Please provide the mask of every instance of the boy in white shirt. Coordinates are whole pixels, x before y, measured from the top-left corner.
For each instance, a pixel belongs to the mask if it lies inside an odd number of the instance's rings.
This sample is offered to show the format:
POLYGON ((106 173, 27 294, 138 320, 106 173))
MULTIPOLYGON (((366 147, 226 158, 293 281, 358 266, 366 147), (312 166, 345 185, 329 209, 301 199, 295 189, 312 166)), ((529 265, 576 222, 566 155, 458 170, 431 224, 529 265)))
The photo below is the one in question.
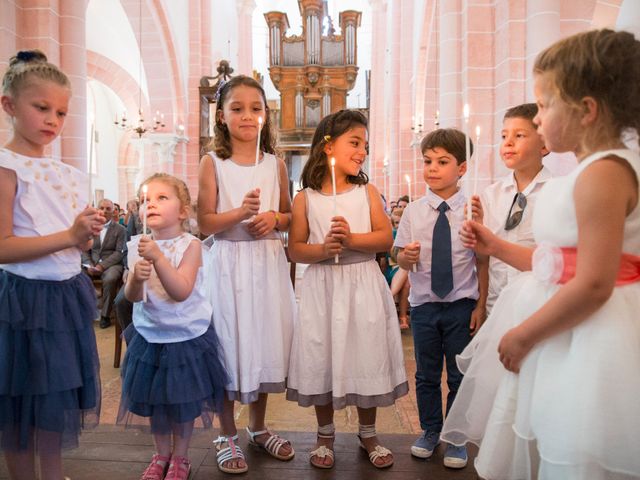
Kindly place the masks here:
MULTIPOLYGON (((542 158, 549 153, 532 120, 537 113, 537 106, 533 102, 509 108, 504 116, 501 137, 500 155, 506 167, 513 171, 509 175, 486 188, 480 197, 481 206, 474 198, 474 212, 478 208, 480 220, 497 235, 509 241, 527 246, 535 246, 532 228, 533 210, 537 196, 546 181, 552 177, 550 171, 542 165, 542 158)), ((489 284, 486 308, 489 313, 499 294, 506 285, 519 271, 492 257, 489 261, 489 284)))

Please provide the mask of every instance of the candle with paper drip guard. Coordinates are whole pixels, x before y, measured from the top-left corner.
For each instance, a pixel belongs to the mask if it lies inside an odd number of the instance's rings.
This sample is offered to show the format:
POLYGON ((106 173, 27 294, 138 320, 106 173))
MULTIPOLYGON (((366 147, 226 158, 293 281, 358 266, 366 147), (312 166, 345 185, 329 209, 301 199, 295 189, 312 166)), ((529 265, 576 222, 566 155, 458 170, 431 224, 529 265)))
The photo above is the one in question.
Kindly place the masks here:
MULTIPOLYGON (((335 164, 336 162, 333 156, 330 161, 331 167, 332 185, 333 207, 333 216, 336 217, 337 215, 337 191, 336 187, 335 164)), ((339 256, 337 253, 334 258, 336 264, 340 263, 339 262, 339 256)))
MULTIPOLYGON (((468 129, 469 117, 469 105, 465 103, 463 110, 464 123, 465 147, 465 160, 468 173, 469 172, 470 154, 470 141, 468 129)), ((469 181, 465 181, 465 187, 467 199, 467 205, 466 220, 472 220, 471 190, 469 181)))
MULTIPOLYGON (((147 229, 147 218, 148 214, 147 203, 147 197, 148 187, 146 184, 142 186, 143 198, 144 215, 143 216, 143 235, 146 235, 147 229)), ((147 286, 146 281, 143 284, 143 302, 147 302, 147 286)))
MULTIPOLYGON (((408 188, 409 203, 412 199, 411 184, 411 177, 407 174, 405 174, 405 180, 407 184, 408 188)), ((413 244, 414 240, 413 227, 411 223, 410 226, 410 233, 411 241, 413 244)), ((417 264, 413 264, 412 266, 412 270, 414 273, 417 272, 417 264)))

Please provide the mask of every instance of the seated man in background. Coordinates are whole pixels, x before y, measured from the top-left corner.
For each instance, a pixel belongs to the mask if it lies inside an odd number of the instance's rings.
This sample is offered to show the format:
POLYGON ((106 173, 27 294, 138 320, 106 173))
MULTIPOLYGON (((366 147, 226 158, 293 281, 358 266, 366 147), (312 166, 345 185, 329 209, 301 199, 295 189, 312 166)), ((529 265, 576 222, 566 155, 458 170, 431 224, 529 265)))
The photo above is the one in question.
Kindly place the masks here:
POLYGON ((113 304, 121 279, 123 270, 122 261, 126 235, 125 228, 113 219, 114 204, 111 200, 103 199, 99 204, 99 208, 103 213, 106 219, 110 219, 105 225, 99 236, 95 236, 92 249, 82 254, 82 265, 89 276, 102 279, 102 303, 100 325, 101 329, 111 326, 110 315, 113 304))

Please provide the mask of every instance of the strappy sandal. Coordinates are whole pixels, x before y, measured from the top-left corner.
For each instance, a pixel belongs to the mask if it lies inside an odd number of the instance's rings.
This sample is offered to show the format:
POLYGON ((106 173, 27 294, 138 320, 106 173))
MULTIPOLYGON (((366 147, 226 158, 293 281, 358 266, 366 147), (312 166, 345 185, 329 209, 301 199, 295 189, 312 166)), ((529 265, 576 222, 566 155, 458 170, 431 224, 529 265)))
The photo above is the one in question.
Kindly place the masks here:
POLYGON ((230 461, 243 459, 246 462, 244 454, 240 447, 234 443, 239 439, 237 434, 233 436, 220 436, 212 442, 216 445, 216 458, 218 469, 224 473, 237 474, 248 472, 248 466, 231 468, 226 466, 225 468, 224 463, 230 461), (226 443, 226 448, 221 446, 226 443))
POLYGON ((360 447, 367 452, 370 462, 373 466, 379 469, 384 469, 393 465, 394 461, 392 452, 388 449, 380 445, 376 445, 373 451, 369 452, 362 441, 363 439, 375 437, 376 433, 375 424, 371 425, 361 425, 360 423, 358 438, 360 447), (382 458, 391 456, 391 460, 389 463, 377 464, 375 460, 382 458))
POLYGON ((158 454, 154 454, 152 458, 151 462, 142 474, 139 480, 163 480, 168 469, 171 458, 162 456, 158 454), (158 462, 164 462, 164 465, 162 465, 158 462))
POLYGON ((164 480, 188 480, 190 477, 191 469, 191 465, 189 461, 186 457, 172 456, 167 473, 164 480))
POLYGON ((249 436, 249 444, 262 449, 278 460, 285 461, 291 460, 295 454, 290 442, 275 434, 274 434, 267 429, 255 432, 252 432, 247 426, 246 430, 249 436), (256 442, 255 437, 268 433, 269 437, 263 444, 256 442), (279 454, 283 446, 287 446, 291 447, 291 452, 287 455, 279 454))
MULTIPOLYGON (((310 457, 309 458, 310 464, 314 467, 322 469, 329 469, 333 467, 335 462, 334 451, 324 445, 320 445, 319 447, 309 453, 310 457), (323 460, 328 456, 331 460, 331 464, 325 464, 323 460), (320 463, 313 462, 313 458, 321 459, 320 463)), ((319 426, 317 436, 319 438, 335 440, 335 428, 333 423, 323 426, 319 426)))

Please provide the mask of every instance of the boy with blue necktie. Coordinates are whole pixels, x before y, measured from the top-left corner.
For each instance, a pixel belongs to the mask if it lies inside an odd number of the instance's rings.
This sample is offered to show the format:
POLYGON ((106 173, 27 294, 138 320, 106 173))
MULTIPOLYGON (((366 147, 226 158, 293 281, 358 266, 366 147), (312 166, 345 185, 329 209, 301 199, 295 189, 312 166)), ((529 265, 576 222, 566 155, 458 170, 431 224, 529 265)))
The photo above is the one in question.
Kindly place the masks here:
MULTIPOLYGON (((446 360, 448 389, 447 413, 452 405, 462 377, 454 359, 467 345, 484 320, 486 311, 484 302, 487 286, 487 262, 478 263, 473 252, 462 245, 458 232, 464 222, 466 198, 458 186, 458 181, 466 171, 465 134, 455 129, 438 129, 425 136, 421 143, 421 149, 424 159, 423 177, 429 188, 425 196, 409 204, 406 208, 400 223, 394 245, 398 250, 398 264, 409 272, 411 287, 409 297, 416 362, 416 392, 420 422, 423 433, 415 442, 411 449, 412 455, 422 458, 430 457, 440 441, 440 433, 443 423, 441 381, 444 356, 446 360)), ((444 457, 444 465, 451 468, 463 468, 467 462, 466 448, 448 444, 444 457)))

